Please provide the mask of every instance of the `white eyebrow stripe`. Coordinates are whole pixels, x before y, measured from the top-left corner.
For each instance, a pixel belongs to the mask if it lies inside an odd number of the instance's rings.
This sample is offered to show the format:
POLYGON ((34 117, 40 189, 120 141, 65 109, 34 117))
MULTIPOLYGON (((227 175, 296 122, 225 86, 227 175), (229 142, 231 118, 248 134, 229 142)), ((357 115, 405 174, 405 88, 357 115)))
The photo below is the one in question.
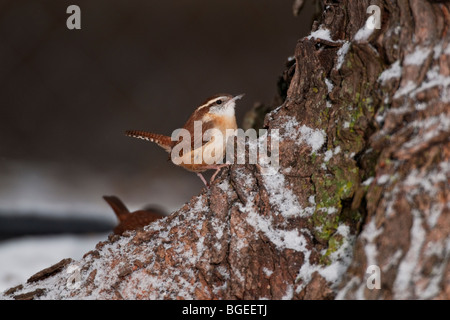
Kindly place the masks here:
POLYGON ((197 110, 199 110, 210 105, 216 101, 220 99, 222 99, 222 100, 226 98, 226 96, 221 96, 210 100, 206 103, 197 108, 197 110))

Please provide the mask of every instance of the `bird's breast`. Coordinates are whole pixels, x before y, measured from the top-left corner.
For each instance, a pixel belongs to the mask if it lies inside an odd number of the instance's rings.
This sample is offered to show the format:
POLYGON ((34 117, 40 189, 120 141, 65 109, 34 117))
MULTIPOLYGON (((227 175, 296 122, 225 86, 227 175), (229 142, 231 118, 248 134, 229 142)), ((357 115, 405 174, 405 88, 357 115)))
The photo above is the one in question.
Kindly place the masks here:
POLYGON ((204 139, 209 141, 200 147, 182 155, 181 166, 188 170, 198 172, 205 171, 206 166, 213 164, 221 163, 226 154, 226 144, 229 137, 234 136, 237 128, 235 116, 229 117, 210 115, 207 120, 213 122, 213 130, 210 131, 211 135, 210 137, 204 137, 204 139))

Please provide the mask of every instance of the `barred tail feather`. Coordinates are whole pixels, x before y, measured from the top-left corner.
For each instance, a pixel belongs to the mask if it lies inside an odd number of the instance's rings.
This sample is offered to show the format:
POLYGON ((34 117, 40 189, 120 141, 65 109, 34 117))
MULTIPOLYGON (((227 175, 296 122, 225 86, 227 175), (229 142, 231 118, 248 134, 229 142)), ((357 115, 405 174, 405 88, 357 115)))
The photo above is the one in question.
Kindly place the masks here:
POLYGON ((170 153, 172 148, 172 141, 170 137, 168 136, 148 132, 139 130, 127 130, 125 133, 126 136, 137 138, 156 143, 157 144, 165 150, 170 153))

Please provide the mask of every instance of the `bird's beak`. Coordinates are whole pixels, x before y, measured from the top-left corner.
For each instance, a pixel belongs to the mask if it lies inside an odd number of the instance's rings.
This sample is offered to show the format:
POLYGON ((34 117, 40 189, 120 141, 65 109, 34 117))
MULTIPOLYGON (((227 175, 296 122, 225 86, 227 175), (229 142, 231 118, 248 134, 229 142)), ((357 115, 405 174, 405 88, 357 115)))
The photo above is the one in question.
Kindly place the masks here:
POLYGON ((238 95, 232 98, 231 101, 233 101, 233 102, 242 98, 245 94, 242 94, 238 95))
POLYGON ((223 108, 227 108, 228 106, 232 106, 234 109, 236 105, 235 101, 241 99, 244 95, 245 94, 241 94, 236 96, 235 96, 229 100, 228 101, 223 107, 223 108))

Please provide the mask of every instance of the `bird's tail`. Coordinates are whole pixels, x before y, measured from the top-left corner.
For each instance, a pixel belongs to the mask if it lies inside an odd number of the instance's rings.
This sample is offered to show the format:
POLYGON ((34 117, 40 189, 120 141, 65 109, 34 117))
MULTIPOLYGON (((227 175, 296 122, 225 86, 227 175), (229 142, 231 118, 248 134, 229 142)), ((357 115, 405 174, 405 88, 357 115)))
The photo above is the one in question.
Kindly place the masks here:
POLYGON ((158 145, 168 152, 170 153, 172 149, 172 142, 171 137, 159 134, 152 133, 144 131, 138 130, 127 130, 125 133, 126 136, 137 138, 156 143, 158 145))
POLYGON ((104 200, 110 205, 117 217, 119 221, 121 221, 125 220, 127 215, 129 214, 129 210, 119 198, 115 196, 103 196, 104 200))

